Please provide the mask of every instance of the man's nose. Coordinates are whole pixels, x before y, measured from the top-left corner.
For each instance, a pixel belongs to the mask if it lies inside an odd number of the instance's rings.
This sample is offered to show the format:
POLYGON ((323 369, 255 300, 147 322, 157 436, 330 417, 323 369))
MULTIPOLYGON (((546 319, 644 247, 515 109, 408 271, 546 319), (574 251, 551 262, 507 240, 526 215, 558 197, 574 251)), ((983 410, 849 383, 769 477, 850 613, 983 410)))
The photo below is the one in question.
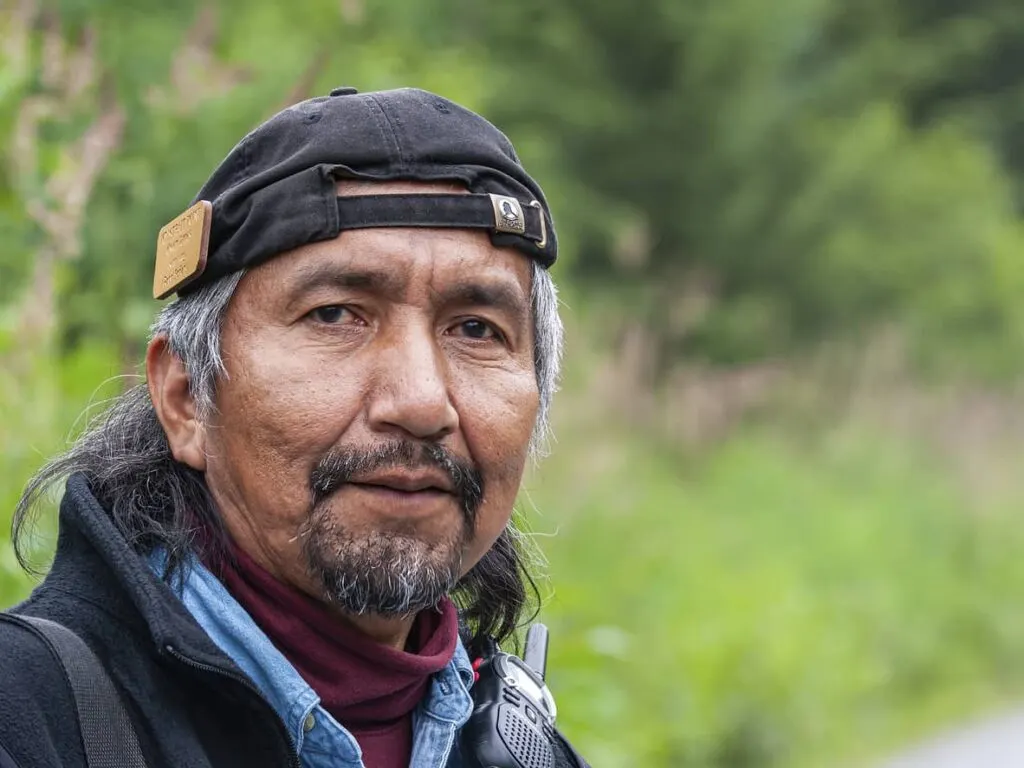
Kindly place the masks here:
POLYGON ((431 333, 425 330, 406 329, 384 344, 375 356, 376 374, 369 398, 368 417, 372 430, 384 433, 400 432, 421 440, 438 440, 457 430, 459 423, 458 414, 450 397, 447 369, 443 356, 431 333))

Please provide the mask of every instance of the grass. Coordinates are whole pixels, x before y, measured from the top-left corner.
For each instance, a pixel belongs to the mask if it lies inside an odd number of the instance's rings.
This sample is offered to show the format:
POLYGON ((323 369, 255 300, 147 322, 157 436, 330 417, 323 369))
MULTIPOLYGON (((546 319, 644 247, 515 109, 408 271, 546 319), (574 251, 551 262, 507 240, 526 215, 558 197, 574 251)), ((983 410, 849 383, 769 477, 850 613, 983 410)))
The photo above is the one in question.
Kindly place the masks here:
MULTIPOLYGON (((118 374, 117 357, 112 350, 101 347, 88 347, 56 364, 45 356, 4 354, 4 346, 0 337, 0 507, 0 607, 12 604, 26 595, 34 582, 18 566, 8 539, 11 516, 25 482, 46 459, 66 446, 68 436, 82 426, 83 413, 89 405, 95 406, 117 391, 117 383, 112 379, 118 374)), ((40 562, 45 563, 53 542, 55 514, 35 528, 40 562)))
MULTIPOLYGON (((782 426, 748 426, 701 456, 686 456, 654 440, 649 433, 617 421, 585 396, 589 362, 584 361, 570 375, 554 454, 529 479, 521 503, 550 562, 551 597, 542 614, 552 630, 550 680, 560 705, 562 727, 593 763, 603 768, 674 766, 726 768, 858 765, 933 727, 1024 693, 1024 614, 1016 606, 1024 590, 1024 530, 1015 517, 1015 497, 974 498, 943 459, 922 443, 858 423, 799 437, 782 426)), ((51 369, 40 363, 16 385, 12 376, 0 377, 0 451, 4 529, 23 479, 58 446, 98 383, 117 372, 108 351, 94 349, 51 369)), ((0 548, 0 606, 14 602, 30 587, 6 546, 0 548)))
POLYGON ((551 681, 563 709, 562 724, 598 766, 811 766, 857 764, 914 735, 1024 691, 1024 666, 1017 653, 1024 639, 1024 618, 1016 606, 1024 590, 1024 532, 1009 505, 976 509, 937 459, 921 446, 850 428, 811 441, 794 439, 775 429, 742 431, 709 454, 689 463, 653 445, 644 435, 592 426, 574 434, 564 431, 557 454, 530 483, 535 529, 559 533, 541 542, 548 555, 554 595, 544 613, 552 629, 551 681))

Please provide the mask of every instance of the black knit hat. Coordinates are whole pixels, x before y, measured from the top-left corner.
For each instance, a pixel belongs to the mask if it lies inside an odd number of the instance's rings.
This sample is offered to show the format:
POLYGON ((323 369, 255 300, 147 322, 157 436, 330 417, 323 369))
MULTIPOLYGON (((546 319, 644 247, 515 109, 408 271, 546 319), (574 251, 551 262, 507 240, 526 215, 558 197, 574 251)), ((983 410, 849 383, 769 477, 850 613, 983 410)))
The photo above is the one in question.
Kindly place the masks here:
POLYGON ((440 96, 413 88, 362 94, 351 88, 338 88, 326 97, 314 98, 285 109, 252 131, 232 150, 197 194, 192 207, 160 231, 153 293, 155 298, 185 294, 221 276, 258 265, 273 256, 308 243, 335 238, 346 229, 397 226, 487 229, 495 246, 516 248, 548 268, 556 260, 557 246, 549 210, 541 189, 520 164, 510 141, 486 119, 440 96), (336 184, 340 179, 439 181, 459 182, 470 194, 425 194, 338 196, 336 184))

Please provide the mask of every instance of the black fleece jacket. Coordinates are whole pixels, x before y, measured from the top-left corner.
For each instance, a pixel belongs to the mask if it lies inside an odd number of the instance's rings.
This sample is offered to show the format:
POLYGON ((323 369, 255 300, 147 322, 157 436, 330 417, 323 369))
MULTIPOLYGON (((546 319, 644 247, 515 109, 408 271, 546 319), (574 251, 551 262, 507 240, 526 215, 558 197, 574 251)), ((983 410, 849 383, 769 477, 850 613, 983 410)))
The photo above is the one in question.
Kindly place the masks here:
MULTIPOLYGON (((279 768, 299 765, 286 726, 241 670, 217 647, 173 593, 154 576, 143 559, 131 549, 81 477, 70 477, 62 504, 56 557, 48 576, 26 601, 10 610, 14 613, 48 618, 71 628, 91 647, 112 676, 137 731, 149 768, 198 768, 232 766, 279 768)), ((55 660, 36 636, 14 625, 0 622, 0 768, 85 768, 86 763, 71 690, 55 660)))

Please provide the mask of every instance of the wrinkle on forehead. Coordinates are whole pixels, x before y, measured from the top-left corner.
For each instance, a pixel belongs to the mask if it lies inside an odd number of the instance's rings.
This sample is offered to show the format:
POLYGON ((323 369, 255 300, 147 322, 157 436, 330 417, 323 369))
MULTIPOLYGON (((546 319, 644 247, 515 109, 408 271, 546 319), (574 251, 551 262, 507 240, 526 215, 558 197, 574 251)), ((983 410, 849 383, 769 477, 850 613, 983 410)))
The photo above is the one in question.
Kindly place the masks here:
POLYGON ((262 264, 245 275, 243 284, 251 293, 272 297, 284 297, 287 302, 307 288, 335 285, 340 288, 359 289, 396 299, 405 298, 424 291, 448 294, 459 291, 464 299, 472 295, 474 286, 479 286, 482 294, 513 296, 527 309, 529 305, 530 273, 528 258, 510 249, 494 247, 485 233, 465 230, 382 228, 346 231, 336 239, 307 245, 262 264))

